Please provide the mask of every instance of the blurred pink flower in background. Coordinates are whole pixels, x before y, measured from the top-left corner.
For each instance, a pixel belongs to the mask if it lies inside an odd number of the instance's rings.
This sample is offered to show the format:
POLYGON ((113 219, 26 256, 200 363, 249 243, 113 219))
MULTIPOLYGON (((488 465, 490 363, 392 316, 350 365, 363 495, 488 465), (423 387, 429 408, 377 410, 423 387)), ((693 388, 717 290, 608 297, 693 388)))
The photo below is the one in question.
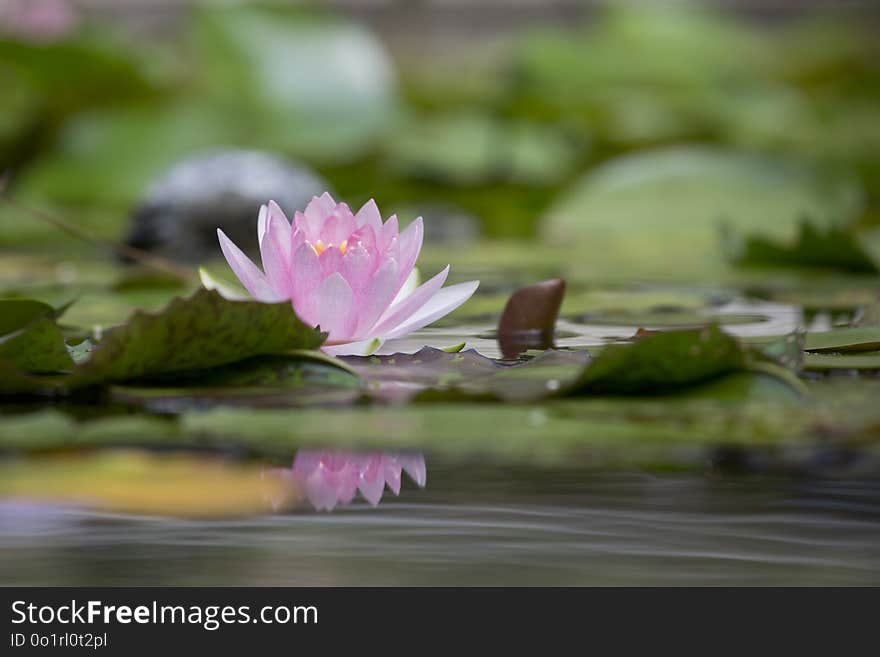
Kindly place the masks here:
POLYGON ((78 23, 78 14, 76 8, 67 0, 0 0, 0 34, 9 35, 19 39, 36 43, 49 43, 60 40, 74 31, 78 23))
POLYGON ((450 266, 416 288, 415 264, 422 246, 423 232, 422 218, 418 218, 400 233, 396 215, 384 222, 374 201, 368 201, 355 215, 344 202, 337 204, 328 193, 312 199, 304 212, 295 212, 293 226, 273 201, 260 209, 257 226, 263 270, 259 269, 219 228, 218 235, 222 251, 233 271, 252 297, 265 303, 291 299, 295 311, 302 320, 329 333, 324 350, 337 355, 369 353, 386 339, 402 337, 439 319, 465 302, 476 291, 478 280, 443 288, 450 266))
POLYGON ((296 453, 291 472, 294 479, 303 487, 306 497, 316 510, 330 511, 338 504, 349 504, 358 492, 373 506, 378 506, 386 486, 396 495, 400 493, 402 470, 421 488, 426 485, 426 463, 423 455, 385 452, 351 452, 327 450, 301 450, 296 453))

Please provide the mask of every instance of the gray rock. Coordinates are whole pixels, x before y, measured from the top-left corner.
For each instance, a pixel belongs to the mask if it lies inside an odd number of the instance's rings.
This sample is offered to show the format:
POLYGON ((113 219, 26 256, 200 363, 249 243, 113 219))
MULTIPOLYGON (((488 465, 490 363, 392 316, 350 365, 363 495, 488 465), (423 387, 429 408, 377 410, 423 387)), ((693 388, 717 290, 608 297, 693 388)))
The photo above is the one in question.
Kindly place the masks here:
POLYGON ((154 182, 133 212, 125 242, 132 246, 184 262, 196 262, 214 257, 220 253, 216 233, 218 226, 245 251, 253 254, 257 251, 256 224, 259 206, 274 199, 290 217, 295 210, 304 208, 312 197, 327 191, 327 184, 315 173, 302 165, 295 165, 275 155, 266 152, 245 150, 218 150, 198 154, 176 164, 154 182))

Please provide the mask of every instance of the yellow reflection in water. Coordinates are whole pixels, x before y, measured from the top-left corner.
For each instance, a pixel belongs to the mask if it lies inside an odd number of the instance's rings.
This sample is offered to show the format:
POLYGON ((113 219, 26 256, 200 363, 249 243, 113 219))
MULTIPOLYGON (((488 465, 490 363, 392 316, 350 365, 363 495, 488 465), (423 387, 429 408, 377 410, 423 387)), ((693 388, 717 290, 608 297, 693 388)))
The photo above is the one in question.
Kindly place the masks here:
POLYGON ((111 450, 85 453, 17 458, 0 461, 0 497, 80 505, 108 511, 183 517, 229 517, 277 511, 294 505, 302 497, 293 478, 264 476, 264 466, 238 463, 216 457, 187 454, 155 454, 140 450, 111 450))

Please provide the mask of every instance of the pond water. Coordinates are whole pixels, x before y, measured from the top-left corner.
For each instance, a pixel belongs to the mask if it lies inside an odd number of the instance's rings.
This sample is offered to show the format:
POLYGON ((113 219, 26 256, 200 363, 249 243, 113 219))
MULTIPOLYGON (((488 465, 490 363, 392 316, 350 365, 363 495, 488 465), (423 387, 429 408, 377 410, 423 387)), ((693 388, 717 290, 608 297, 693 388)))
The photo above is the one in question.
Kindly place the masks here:
POLYGON ((573 584, 608 585, 880 585, 880 481, 781 477, 729 477, 674 474, 603 474, 577 469, 454 463, 427 457, 427 483, 423 490, 407 480, 398 498, 388 493, 375 509, 361 499, 327 514, 307 510, 226 520, 184 520, 8 502, 0 505, 0 579, 4 584, 75 585, 556 585, 573 584))
MULTIPOLYGON (((5 405, 0 426, 5 458, 0 460, 0 579, 4 585, 692 585, 880 585, 880 469, 875 450, 828 443, 806 417, 826 406, 847 437, 880 421, 873 401, 880 379, 868 375, 813 378, 818 404, 790 406, 771 389, 757 388, 725 402, 725 390, 673 400, 580 398, 529 405, 468 405, 346 406, 329 399, 295 402, 296 389, 263 407, 245 402, 232 415, 212 398, 128 409, 134 390, 114 396, 115 407, 70 401, 48 409, 41 404, 5 405), (331 478, 315 489, 313 449, 330 438, 323 460, 331 478), (376 447, 395 437, 387 453, 333 451, 354 437, 376 447), (175 416, 188 431, 179 445, 162 437, 167 416, 175 416), (291 456, 312 465, 290 468, 291 456), (729 442, 750 447, 725 451, 729 442)), ((571 287, 557 330, 557 347, 589 347, 630 339, 637 328, 691 327, 717 320, 730 334, 754 340, 830 327, 842 311, 809 312, 780 293, 767 300, 720 288, 645 286, 571 287)), ((488 284, 464 315, 385 346, 385 353, 465 343, 487 357, 500 357, 493 326, 510 288, 488 284)))

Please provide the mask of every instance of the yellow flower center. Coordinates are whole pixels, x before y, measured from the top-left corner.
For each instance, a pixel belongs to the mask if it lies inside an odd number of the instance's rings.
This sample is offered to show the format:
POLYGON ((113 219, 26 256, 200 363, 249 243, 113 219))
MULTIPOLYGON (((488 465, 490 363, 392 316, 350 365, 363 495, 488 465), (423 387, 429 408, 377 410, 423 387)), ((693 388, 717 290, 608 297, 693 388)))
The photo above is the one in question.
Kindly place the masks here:
MULTIPOLYGON (((325 250, 334 248, 333 243, 325 244, 320 238, 315 244, 308 243, 316 255, 316 256, 320 256, 325 250)), ((345 255, 348 245, 347 240, 343 240, 338 247, 338 248, 342 255, 345 255)))

